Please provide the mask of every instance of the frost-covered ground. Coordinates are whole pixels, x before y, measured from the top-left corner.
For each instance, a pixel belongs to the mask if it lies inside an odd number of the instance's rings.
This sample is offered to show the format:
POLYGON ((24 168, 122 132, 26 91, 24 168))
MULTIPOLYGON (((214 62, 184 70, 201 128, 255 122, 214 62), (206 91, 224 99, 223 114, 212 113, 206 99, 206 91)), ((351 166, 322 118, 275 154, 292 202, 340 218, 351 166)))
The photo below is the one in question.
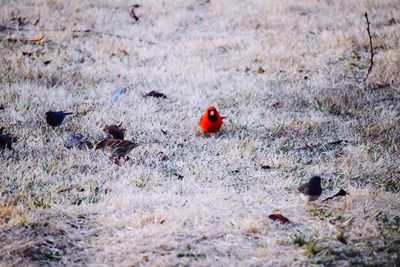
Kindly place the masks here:
POLYGON ((91 1, 33 0, 16 1, 0 0, 0 106, 0 125, 19 138, 12 151, 2 151, 0 157, 0 266, 53 265, 133 266, 304 266, 312 264, 345 266, 366 264, 384 266, 399 265, 400 223, 400 44, 400 4, 398 0, 364 1, 271 0, 260 1, 91 1), (111 162, 101 151, 66 149, 63 145, 72 132, 79 132, 94 142, 102 138, 104 124, 121 123, 127 130, 127 139, 142 141, 159 140, 158 144, 142 146, 131 152, 130 159, 120 167, 111 162), (346 197, 308 205, 299 198, 297 187, 313 175, 322 175, 325 190, 322 199, 343 188, 350 194, 346 197), (221 135, 205 138, 194 134, 199 117, 208 105, 215 105, 226 118, 221 135), (44 113, 50 109, 76 112, 63 127, 53 130, 44 122, 44 113), (364 15, 365 10, 369 14, 373 42, 376 53, 372 72, 366 84, 361 83, 369 65, 369 42, 364 15), (292 220, 292 224, 280 225, 267 218, 272 213, 280 213, 292 220), (142 94, 153 89, 165 93, 168 99, 143 98, 142 94), (111 99, 122 85, 128 90, 112 105, 111 99), (132 4, 142 5, 134 11, 139 18, 137 22, 129 15, 132 4), (44 42, 26 42, 40 33, 44 33, 44 42))

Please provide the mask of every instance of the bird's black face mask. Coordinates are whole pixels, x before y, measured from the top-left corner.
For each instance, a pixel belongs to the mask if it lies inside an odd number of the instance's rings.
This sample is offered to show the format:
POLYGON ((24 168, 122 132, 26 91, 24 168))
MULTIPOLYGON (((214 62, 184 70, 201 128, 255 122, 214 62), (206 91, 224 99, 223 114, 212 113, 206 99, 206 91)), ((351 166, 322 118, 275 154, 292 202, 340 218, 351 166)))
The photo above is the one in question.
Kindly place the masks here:
POLYGON ((211 122, 216 122, 218 119, 217 115, 217 111, 215 110, 208 110, 208 117, 211 122))

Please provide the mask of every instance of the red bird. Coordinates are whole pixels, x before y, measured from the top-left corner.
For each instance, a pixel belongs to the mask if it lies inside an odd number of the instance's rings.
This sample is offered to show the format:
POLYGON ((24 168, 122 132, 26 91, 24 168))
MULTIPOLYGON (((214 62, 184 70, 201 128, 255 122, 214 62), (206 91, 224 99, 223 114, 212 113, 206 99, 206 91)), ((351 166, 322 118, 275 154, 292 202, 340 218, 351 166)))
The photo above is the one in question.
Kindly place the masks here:
POLYGON ((212 133, 218 132, 223 124, 223 119, 226 118, 220 115, 220 114, 214 106, 211 106, 207 108, 205 112, 200 119, 199 124, 200 129, 202 130, 203 134, 212 133))

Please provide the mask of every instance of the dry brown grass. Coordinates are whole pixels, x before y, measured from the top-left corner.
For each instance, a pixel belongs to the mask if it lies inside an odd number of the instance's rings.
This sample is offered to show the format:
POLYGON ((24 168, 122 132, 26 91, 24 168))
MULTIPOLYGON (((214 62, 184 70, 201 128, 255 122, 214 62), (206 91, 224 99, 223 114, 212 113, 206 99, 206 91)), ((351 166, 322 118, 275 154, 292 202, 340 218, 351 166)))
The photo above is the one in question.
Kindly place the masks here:
POLYGON ((13 151, 2 151, 0 165, 0 266, 35 265, 210 266, 304 266, 313 264, 342 266, 363 265, 394 266, 399 263, 400 221, 399 179, 400 175, 400 49, 400 6, 397 0, 281 1, 142 1, 136 12, 140 19, 136 24, 130 16, 127 1, 61 1, 57 0, 19 1, 0 1, 0 80, 1 96, 0 125, 19 137, 13 151), (100 152, 92 150, 67 150, 63 145, 72 132, 79 132, 93 141, 101 139, 103 125, 120 122, 127 130, 127 138, 139 141, 159 140, 161 143, 137 148, 130 155, 132 159, 119 168, 100 152), (323 176, 324 198, 343 188, 351 195, 339 199, 308 205, 299 199, 296 187, 313 175, 323 176), (194 132, 198 118, 207 105, 216 105, 228 117, 220 135, 209 138, 195 137, 194 132), (76 112, 63 127, 52 131, 45 123, 43 114, 50 109, 76 112), (360 82, 368 69, 369 44, 363 15, 366 10, 369 14, 374 45, 377 53, 373 70, 365 86, 360 82), (294 223, 280 226, 267 218, 270 213, 282 213, 294 223), (162 91, 168 99, 144 99, 141 94, 153 90, 162 91), (111 98, 122 84, 129 89, 114 105, 111 98), (23 41, 40 33, 44 33, 45 43, 29 44, 23 41), (11 37, 20 41, 8 41, 11 37))

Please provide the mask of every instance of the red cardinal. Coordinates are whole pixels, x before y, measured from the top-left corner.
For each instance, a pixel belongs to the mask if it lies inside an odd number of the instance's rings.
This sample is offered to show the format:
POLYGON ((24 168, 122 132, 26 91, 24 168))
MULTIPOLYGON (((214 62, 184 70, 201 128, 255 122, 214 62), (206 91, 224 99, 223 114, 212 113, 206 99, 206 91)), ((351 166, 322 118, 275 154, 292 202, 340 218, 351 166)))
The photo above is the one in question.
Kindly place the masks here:
POLYGON ((222 126, 224 117, 223 118, 214 106, 211 106, 207 108, 205 112, 200 119, 199 124, 200 129, 201 129, 204 134, 209 133, 214 133, 220 130, 221 126, 222 126))

